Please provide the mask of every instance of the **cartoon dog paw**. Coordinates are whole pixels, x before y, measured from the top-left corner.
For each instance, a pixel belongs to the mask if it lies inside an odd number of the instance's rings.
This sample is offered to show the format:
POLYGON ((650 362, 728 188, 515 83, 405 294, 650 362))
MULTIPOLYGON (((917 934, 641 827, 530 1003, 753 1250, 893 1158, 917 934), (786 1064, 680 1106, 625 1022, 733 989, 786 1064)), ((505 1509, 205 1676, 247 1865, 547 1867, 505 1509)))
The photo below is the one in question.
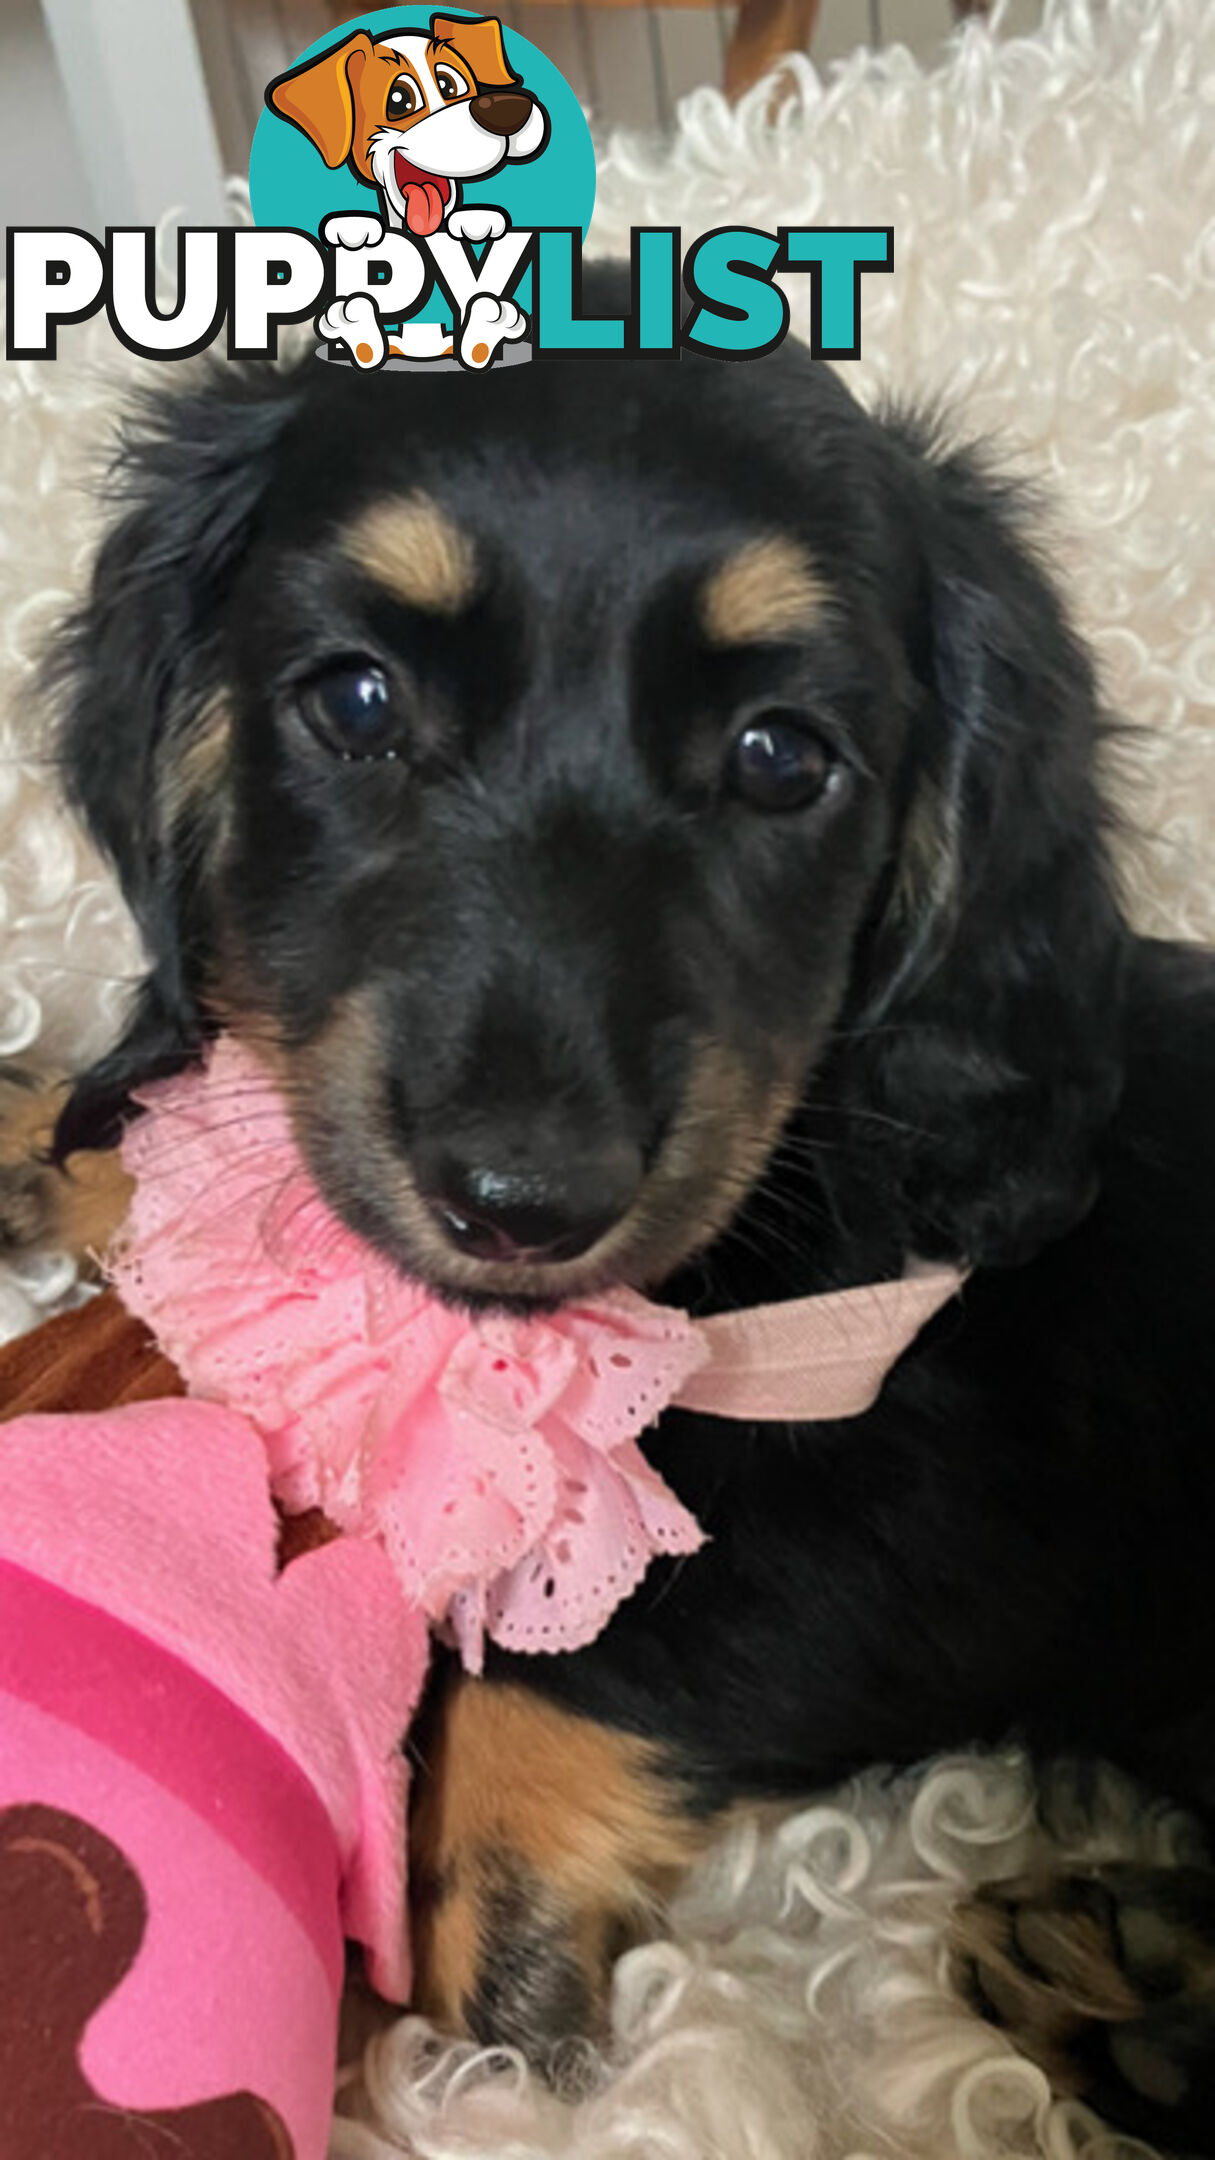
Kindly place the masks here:
POLYGON ((488 294, 477 294, 471 301, 461 330, 459 357, 464 366, 479 370, 489 365, 502 343, 515 341, 526 334, 528 319, 511 299, 500 299, 488 294))
POLYGON ((493 206, 469 205, 452 211, 446 222, 445 230, 453 237, 476 244, 497 240, 508 230, 510 221, 505 212, 493 206))
POLYGON ((338 213, 326 217, 321 228, 321 237, 328 245, 349 249, 378 246, 384 237, 384 229, 381 221, 377 216, 360 213, 338 213))
POLYGON ((379 368, 386 356, 385 337, 373 302, 367 294, 357 294, 346 300, 336 300, 316 321, 317 336, 346 344, 356 365, 365 370, 379 368))

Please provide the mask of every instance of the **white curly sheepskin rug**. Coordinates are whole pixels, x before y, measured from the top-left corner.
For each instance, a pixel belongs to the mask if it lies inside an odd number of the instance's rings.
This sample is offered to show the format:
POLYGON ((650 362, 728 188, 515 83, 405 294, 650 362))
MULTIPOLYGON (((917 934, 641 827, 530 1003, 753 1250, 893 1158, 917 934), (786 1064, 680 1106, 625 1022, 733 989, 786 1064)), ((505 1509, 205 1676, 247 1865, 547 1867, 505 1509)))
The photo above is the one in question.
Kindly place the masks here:
MULTIPOLYGON (((902 50, 855 57, 826 84, 803 62, 775 125, 764 88, 733 112, 710 90, 685 101, 673 147, 616 139, 601 167, 597 247, 619 248, 632 222, 681 222, 685 238, 719 223, 893 223, 896 274, 865 281, 864 360, 845 371, 860 394, 946 395, 964 432, 995 436, 1011 464, 1049 481, 1050 538, 1102 667, 1109 703, 1144 732, 1121 751, 1116 783, 1142 834, 1126 857, 1128 892, 1141 927, 1215 941, 1215 13, 1208 0, 1051 0, 1041 36, 1003 43, 973 23, 929 76, 902 50)), ((893 1787, 873 1777, 782 1821, 740 1826, 671 1915, 669 1939, 630 1954, 618 1967, 611 2058, 582 2057, 577 2097, 553 2100, 510 2055, 440 2047, 409 2018, 375 2044, 334 2133, 333 2160, 541 2160, 862 2160, 882 2154, 938 2160, 1088 2159, 1128 2151, 951 2000, 942 1970, 942 1929, 959 1888, 1018 1869, 1037 1834, 1024 1766, 1011 1757, 946 1763, 893 1787)), ((30 673, 38 642, 82 576, 95 520, 75 483, 100 461, 129 360, 94 326, 65 340, 61 362, 0 369, 0 1056, 53 1066, 87 1057, 112 1033, 139 956, 111 884, 57 810, 30 673)), ((1180 1850, 1178 1824, 1142 1813, 1111 1783, 1106 1820, 1082 1850, 1167 1857, 1180 1850)), ((64 1295, 71 1270, 44 1262, 0 1273, 0 1338, 29 1324, 64 1295)), ((790 281, 796 323, 807 292, 790 281)))

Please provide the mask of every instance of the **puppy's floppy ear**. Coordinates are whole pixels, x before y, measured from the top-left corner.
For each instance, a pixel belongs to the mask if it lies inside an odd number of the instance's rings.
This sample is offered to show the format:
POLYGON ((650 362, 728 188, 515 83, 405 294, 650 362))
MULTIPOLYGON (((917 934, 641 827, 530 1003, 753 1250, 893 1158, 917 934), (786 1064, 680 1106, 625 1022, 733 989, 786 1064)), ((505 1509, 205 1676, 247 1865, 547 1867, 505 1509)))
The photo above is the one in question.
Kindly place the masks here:
POLYGON ((505 51, 500 22, 497 18, 462 19, 435 15, 431 19, 432 44, 447 44, 472 67, 478 88, 505 88, 519 83, 522 78, 510 68, 505 51))
POLYGON ((266 478, 271 449, 295 406, 290 379, 271 369, 239 370, 229 363, 193 391, 158 393, 137 410, 127 428, 115 471, 119 516, 98 554, 85 602, 59 632, 47 659, 44 679, 63 709, 60 749, 67 794, 114 865, 148 951, 150 969, 125 1035, 116 1049, 77 1083, 58 1124, 56 1153, 111 1144, 130 1089, 142 1080, 181 1068, 201 1046, 194 945, 204 861, 222 820, 227 718, 222 696, 220 638, 223 604, 246 543, 266 478))
POLYGON ((353 148, 355 128, 355 101, 363 71, 374 51, 369 33, 360 29, 337 46, 275 79, 266 88, 265 101, 270 110, 299 128, 318 150, 326 166, 334 170, 346 162, 353 148))
POLYGON ((838 1103, 858 1111, 845 1171, 826 1160, 841 1205, 895 1215, 908 1248, 993 1265, 1021 1260, 1082 1216, 1095 1192, 1095 1147, 1117 1101, 1121 1074, 1121 989, 1128 942, 1107 854, 1109 821, 1095 771, 1103 734, 1091 667, 1048 580, 1019 536, 1017 501, 965 453, 932 461, 923 435, 907 423, 890 431, 905 522, 921 535, 921 567, 908 611, 907 638, 921 699, 910 733, 890 880, 865 938, 832 1084, 838 1103))

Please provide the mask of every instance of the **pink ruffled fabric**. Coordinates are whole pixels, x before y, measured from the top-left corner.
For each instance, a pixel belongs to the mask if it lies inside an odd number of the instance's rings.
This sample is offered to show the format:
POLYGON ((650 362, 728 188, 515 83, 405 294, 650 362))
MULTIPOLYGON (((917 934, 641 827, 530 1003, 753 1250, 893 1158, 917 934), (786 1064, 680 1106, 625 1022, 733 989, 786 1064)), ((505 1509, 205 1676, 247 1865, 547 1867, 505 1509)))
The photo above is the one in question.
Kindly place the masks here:
POLYGON ((480 1670, 486 1634, 511 1650, 572 1650, 593 1639, 657 1554, 691 1554, 703 1542, 699 1526, 647 1463, 635 1439, 705 1361, 709 1350, 688 1318, 622 1291, 536 1319, 468 1319, 395 1271, 343 1225, 317 1192, 297 1150, 283 1103, 257 1061, 231 1038, 221 1038, 205 1070, 147 1089, 148 1114, 130 1128, 124 1154, 137 1183, 128 1232, 112 1275, 127 1305, 149 1325, 193 1392, 246 1414, 264 1436, 274 1493, 291 1512, 319 1506, 342 1530, 381 1541, 407 1599, 452 1632, 469 1670, 480 1670))

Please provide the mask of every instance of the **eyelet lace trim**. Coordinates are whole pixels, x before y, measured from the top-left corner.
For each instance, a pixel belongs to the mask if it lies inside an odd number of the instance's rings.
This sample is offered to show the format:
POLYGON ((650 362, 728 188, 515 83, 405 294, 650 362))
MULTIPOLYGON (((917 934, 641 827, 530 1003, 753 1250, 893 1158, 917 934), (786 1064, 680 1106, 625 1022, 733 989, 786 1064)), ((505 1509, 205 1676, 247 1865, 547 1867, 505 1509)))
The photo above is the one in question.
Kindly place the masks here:
POLYGON ((646 1461, 636 1441, 707 1355, 689 1320, 624 1291, 535 1319, 471 1318, 454 1313, 375 1254, 331 1213, 302 1165, 283 1104, 252 1055, 230 1038, 219 1040, 206 1069, 146 1090, 147 1115, 130 1128, 124 1154, 137 1183, 127 1234, 111 1273, 128 1306, 149 1325, 193 1392, 246 1414, 264 1436, 274 1494, 292 1512, 320 1506, 342 1530, 382 1541, 405 1594, 453 1637, 469 1670, 480 1670, 486 1634, 511 1650, 571 1650, 591 1640, 658 1554, 691 1554, 703 1541, 699 1527, 646 1461))

